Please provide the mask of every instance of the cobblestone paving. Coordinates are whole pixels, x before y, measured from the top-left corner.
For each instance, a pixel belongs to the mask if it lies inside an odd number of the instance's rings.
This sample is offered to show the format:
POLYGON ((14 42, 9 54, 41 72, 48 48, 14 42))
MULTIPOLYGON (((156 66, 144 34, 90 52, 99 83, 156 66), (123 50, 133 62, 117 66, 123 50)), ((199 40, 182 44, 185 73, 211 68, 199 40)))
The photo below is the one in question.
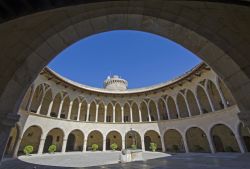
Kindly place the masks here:
MULTIPOLYGON (((160 169, 250 169, 250 154, 228 153, 208 154, 191 153, 187 154, 176 154, 171 156, 135 162, 120 164, 118 163, 114 164, 86 167, 92 169, 149 169, 153 168, 160 169)), ((38 165, 25 162, 18 159, 7 159, 1 164, 0 169, 80 169, 85 167, 60 167, 54 166, 38 165)), ((96 155, 88 155, 88 158, 82 158, 78 163, 94 164, 98 165, 98 158, 96 158, 96 155)), ((72 159, 68 158, 70 155, 58 155, 60 160, 65 160, 63 163, 67 164, 68 163, 72 163, 72 159)), ((108 156, 112 157, 116 157, 116 153, 107 155, 107 153, 103 153, 99 152, 101 157, 108 159, 108 156)), ((62 163, 61 161, 53 161, 55 165, 62 163)), ((37 156, 36 158, 37 162, 41 156, 37 156)), ((152 154, 147 154, 148 158, 152 156, 152 154)), ((78 153, 79 158, 82 157, 82 153, 79 157, 78 153)), ((114 163, 117 159, 113 159, 114 163)))

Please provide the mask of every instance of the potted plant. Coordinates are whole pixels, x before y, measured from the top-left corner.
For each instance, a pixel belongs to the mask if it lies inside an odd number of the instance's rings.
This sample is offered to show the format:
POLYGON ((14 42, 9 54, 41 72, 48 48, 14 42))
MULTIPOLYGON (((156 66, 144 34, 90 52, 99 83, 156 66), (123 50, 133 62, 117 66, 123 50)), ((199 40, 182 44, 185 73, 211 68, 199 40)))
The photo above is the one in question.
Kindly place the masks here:
POLYGON ((110 145, 110 147, 114 152, 118 147, 119 146, 115 143, 114 143, 110 145))
POLYGON ((48 151, 50 153, 54 153, 56 150, 56 145, 53 144, 49 146, 48 151))
POLYGON ((137 146, 134 144, 132 144, 131 147, 133 150, 137 149, 137 146))
POLYGON ((93 151, 96 151, 98 149, 98 145, 96 144, 92 144, 92 146, 91 146, 93 151))
POLYGON ((33 146, 32 145, 28 145, 24 147, 23 151, 25 154, 26 155, 30 155, 33 151, 33 146))
POLYGON ((150 142, 150 147, 149 148, 154 152, 155 152, 157 148, 157 144, 152 142, 151 144, 150 142))

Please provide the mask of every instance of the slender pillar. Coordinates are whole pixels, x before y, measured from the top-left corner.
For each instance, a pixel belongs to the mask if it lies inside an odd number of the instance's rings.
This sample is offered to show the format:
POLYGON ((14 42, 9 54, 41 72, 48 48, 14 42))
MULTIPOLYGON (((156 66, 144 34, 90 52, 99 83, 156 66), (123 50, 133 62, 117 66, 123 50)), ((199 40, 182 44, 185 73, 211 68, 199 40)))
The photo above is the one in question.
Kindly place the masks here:
POLYGON ((62 153, 65 153, 66 152, 67 138, 63 138, 62 151, 62 153))
POLYGON ((84 139, 83 148, 84 153, 86 150, 87 152, 87 139, 84 139))
POLYGON ((95 115, 96 119, 95 117, 95 122, 98 122, 98 118, 99 108, 99 104, 97 104, 96 107, 96 117, 95 115))
POLYGON ((115 106, 113 106, 113 123, 115 123, 115 106))
POLYGON ((38 150, 38 154, 42 154, 43 152, 45 140, 45 138, 41 138, 40 141, 39 147, 38 150))
POLYGON ((16 158, 18 154, 19 147, 21 142, 21 138, 16 138, 18 139, 14 148, 13 157, 14 158, 16 158))
POLYGON ((149 122, 151 122, 151 116, 149 106, 147 103, 147 110, 148 114, 149 122))
POLYGON ((52 108, 54 101, 52 100, 49 105, 49 107, 47 112, 47 116, 50 116, 50 114, 52 110, 52 108))
POLYGON ((162 120, 160 118, 159 108, 157 103, 155 104, 156 106, 157 113, 158 121, 162 120))
POLYGON ((106 124, 107 116, 107 105, 105 105, 104 108, 104 121, 106 124))
POLYGON ((89 114, 90 108, 90 104, 88 102, 87 107, 87 117, 86 122, 89 122, 89 114))
POLYGON ((246 153, 247 151, 243 144, 242 144, 240 136, 237 134, 235 134, 235 137, 239 146, 241 153, 246 153))
POLYGON ((172 119, 171 118, 169 113, 169 109, 168 104, 164 101, 165 106, 167 111, 168 120, 172 119))
POLYGON ((164 137, 162 137, 160 136, 162 148, 162 152, 165 152, 167 150, 165 148, 164 137))
POLYGON ((42 105, 45 95, 46 91, 45 91, 42 96, 42 99, 40 101, 36 114, 40 114, 41 109, 42 105))
POLYGON ((208 141, 211 152, 211 153, 215 153, 216 152, 214 146, 213 142, 210 136, 208 135, 210 134, 206 134, 208 141))
POLYGON ((145 152, 145 146, 144 139, 141 139, 141 143, 142 151, 145 152))
POLYGON ((77 120, 78 122, 80 119, 80 115, 82 102, 80 102, 78 106, 77 120))
POLYGON ((180 114, 179 107, 176 100, 174 100, 177 112, 178 118, 181 118, 180 114))
POLYGON ((226 101, 220 88, 218 84, 216 83, 214 83, 218 91, 222 102, 224 106, 224 108, 227 108, 228 106, 226 103, 226 101))
POLYGON ((130 105, 130 122, 133 123, 133 116, 132 111, 132 107, 130 105))
POLYGON ((30 111, 30 110, 32 102, 35 92, 36 87, 32 88, 35 90, 32 90, 32 93, 28 103, 27 109, 29 113, 30 111))
POLYGON ((183 137, 182 135, 184 146, 186 153, 189 153, 189 150, 187 142, 185 135, 183 137))
POLYGON ((215 110, 213 105, 209 94, 208 93, 207 89, 205 89, 205 92, 207 96, 210 106, 212 110, 213 113, 215 110))
POLYGON ((63 104, 64 103, 64 99, 62 99, 60 103, 58 114, 57 118, 60 118, 63 104))
POLYGON ((124 123, 124 107, 122 105, 121 109, 122 119, 122 123, 124 123))
POLYGON ((202 109, 199 101, 196 93, 195 92, 194 96, 199 109, 200 114, 203 114, 203 110, 202 109))
POLYGON ((140 107, 138 108, 139 112, 139 122, 142 122, 142 116, 140 107))
POLYGON ((106 151, 106 139, 104 137, 103 142, 103 151, 106 151))
POLYGON ((67 119, 70 120, 71 115, 72 111, 72 109, 73 101, 70 101, 70 103, 68 113, 67 119))

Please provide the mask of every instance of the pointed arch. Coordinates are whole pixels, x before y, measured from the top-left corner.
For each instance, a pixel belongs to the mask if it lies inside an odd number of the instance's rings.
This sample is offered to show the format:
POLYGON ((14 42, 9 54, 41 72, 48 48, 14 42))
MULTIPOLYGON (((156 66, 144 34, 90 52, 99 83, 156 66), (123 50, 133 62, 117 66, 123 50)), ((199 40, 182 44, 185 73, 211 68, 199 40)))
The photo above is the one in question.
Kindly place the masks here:
POLYGON ((100 104, 99 102, 98 113, 98 122, 104 122, 104 119, 105 107, 103 102, 101 102, 100 104))
POLYGON ((60 105, 62 100, 62 96, 61 93, 57 93, 53 101, 53 104, 52 109, 50 113, 50 116, 53 117, 57 117, 57 116, 59 112, 60 105))
POLYGON ((78 113, 79 103, 79 99, 77 98, 75 98, 72 103, 72 106, 70 118, 72 120, 77 120, 78 113))
POLYGON ((218 81, 219 87, 224 97, 225 101, 227 105, 227 106, 231 106, 236 104, 236 102, 231 92, 222 80, 218 78, 218 81))
POLYGON ((197 97, 197 98, 199 102, 201 107, 202 113, 208 113, 212 111, 212 109, 209 102, 207 94, 206 94, 204 89, 199 84, 196 89, 197 97))
POLYGON ((44 92, 43 84, 41 84, 37 86, 34 92, 32 99, 30 108, 30 112, 36 113, 39 106, 40 105, 43 98, 44 92))
POLYGON ((169 110, 170 119, 177 119, 178 117, 178 115, 175 102, 173 98, 170 96, 167 98, 167 103, 169 110))
POLYGON ((128 103, 125 103, 124 106, 124 122, 131 122, 130 113, 130 107, 128 103))
POLYGON ((168 116, 166 104, 162 98, 161 97, 158 101, 158 106, 160 118, 160 120, 168 120, 168 116))
POLYGON ((107 113, 106 122, 113 122, 113 106, 110 102, 107 107, 107 113))
POLYGON ((51 103, 53 98, 52 91, 50 88, 49 90, 47 90, 44 96, 42 103, 40 114, 45 115, 47 115, 50 104, 51 103))
POLYGON ((90 105, 89 114, 89 121, 94 122, 96 118, 96 102, 94 101, 92 101, 90 105))
POLYGON ((179 113, 181 118, 188 117, 189 115, 188 109, 186 103, 186 102, 182 94, 179 93, 177 96, 177 104, 179 109, 179 113))
POLYGON ((65 96, 63 102, 62 108, 60 116, 60 118, 68 119, 67 118, 69 112, 70 100, 69 96, 65 96))
POLYGON ((224 107, 223 103, 218 90, 215 84, 210 80, 208 80, 206 84, 207 90, 209 95, 211 99, 211 101, 214 107, 215 111, 218 110, 223 109, 224 107))
POLYGON ((79 120, 82 121, 86 121, 87 117, 87 107, 88 105, 86 100, 83 100, 81 103, 80 116, 79 120))
POLYGON ((115 108, 115 122, 122 122, 122 116, 121 107, 119 103, 116 103, 115 108))
POLYGON ((149 108, 151 119, 151 121, 158 121, 157 108, 155 102, 152 100, 150 100, 149 103, 149 108))
POLYGON ((149 121, 148 114, 147 104, 143 101, 142 101, 140 105, 142 120, 143 122, 148 121, 149 121))
POLYGON ((191 115, 193 116, 198 115, 200 114, 200 110, 199 109, 198 104, 192 91, 188 90, 187 91, 186 96, 190 111, 191 115))
POLYGON ((135 102, 133 103, 132 104, 132 110, 133 122, 139 122, 140 120, 139 114, 139 110, 138 106, 135 102))

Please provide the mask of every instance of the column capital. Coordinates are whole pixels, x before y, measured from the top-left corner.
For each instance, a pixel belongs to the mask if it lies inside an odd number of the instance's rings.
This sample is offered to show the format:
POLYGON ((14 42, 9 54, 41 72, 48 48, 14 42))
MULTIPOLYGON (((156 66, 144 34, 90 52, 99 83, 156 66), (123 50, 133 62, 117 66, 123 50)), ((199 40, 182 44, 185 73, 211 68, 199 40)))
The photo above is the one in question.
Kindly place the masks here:
POLYGON ((20 117, 20 115, 12 113, 11 114, 7 114, 4 116, 0 116, 1 120, 0 123, 5 126, 14 127, 16 123, 16 121, 17 123, 20 117))

